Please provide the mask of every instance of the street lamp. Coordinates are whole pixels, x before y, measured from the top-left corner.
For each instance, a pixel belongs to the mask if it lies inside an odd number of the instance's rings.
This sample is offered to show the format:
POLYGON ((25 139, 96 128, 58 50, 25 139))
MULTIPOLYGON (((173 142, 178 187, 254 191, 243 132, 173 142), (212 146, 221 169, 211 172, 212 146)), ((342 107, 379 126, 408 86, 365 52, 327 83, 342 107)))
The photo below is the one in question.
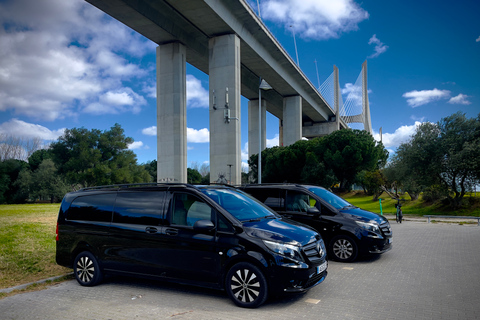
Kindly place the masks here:
POLYGON ((261 91, 264 90, 268 90, 273 89, 264 79, 260 78, 259 91, 259 110, 258 123, 259 121, 258 128, 259 128, 258 132, 259 138, 259 145, 258 164, 258 184, 261 184, 261 163, 262 141, 262 112, 261 91))

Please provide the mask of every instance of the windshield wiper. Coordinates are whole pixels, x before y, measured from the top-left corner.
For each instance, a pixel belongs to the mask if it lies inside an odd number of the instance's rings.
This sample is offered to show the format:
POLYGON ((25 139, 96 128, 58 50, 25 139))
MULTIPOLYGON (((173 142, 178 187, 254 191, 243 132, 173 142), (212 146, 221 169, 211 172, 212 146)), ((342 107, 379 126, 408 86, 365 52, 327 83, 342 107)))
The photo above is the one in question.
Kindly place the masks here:
POLYGON ((267 215, 269 216, 260 217, 247 220, 243 221, 243 223, 254 222, 258 222, 264 219, 273 219, 276 217, 273 215, 267 215))

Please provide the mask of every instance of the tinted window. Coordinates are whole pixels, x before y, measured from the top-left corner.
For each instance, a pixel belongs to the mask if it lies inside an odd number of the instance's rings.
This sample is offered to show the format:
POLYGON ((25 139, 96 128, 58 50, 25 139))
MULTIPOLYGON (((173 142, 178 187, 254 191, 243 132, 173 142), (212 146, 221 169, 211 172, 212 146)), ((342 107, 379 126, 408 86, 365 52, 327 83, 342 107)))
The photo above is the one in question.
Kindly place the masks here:
POLYGON ((169 218, 171 223, 172 224, 176 225, 193 226, 196 221, 201 220, 209 220, 215 223, 214 214, 214 209, 207 204, 199 198, 193 195, 184 193, 175 193, 172 199, 169 218))
POLYGON ((267 207, 250 196, 243 192, 232 189, 220 189, 206 188, 201 190, 202 192, 216 202, 236 218, 240 221, 246 221, 261 218, 276 218, 276 215, 267 207))
POLYGON ((119 192, 116 199, 113 222, 116 223, 123 223, 145 225, 159 225, 165 199, 165 191, 158 191, 150 192, 144 191, 146 192, 119 192))
POLYGON ((307 194, 299 191, 289 190, 288 189, 286 199, 286 203, 287 211, 302 212, 307 212, 308 208, 313 207, 315 206, 316 200, 307 194))
POLYGON ((333 207, 337 209, 341 209, 345 207, 352 206, 350 203, 325 189, 316 187, 309 187, 308 189, 326 202, 333 206, 333 207))
POLYGON ((246 191, 251 194, 260 201, 274 210, 279 211, 284 211, 285 205, 285 201, 284 197, 285 191, 280 189, 260 188, 253 188, 246 191))
POLYGON ((220 231, 229 232, 233 232, 234 230, 230 223, 223 215, 219 214, 217 214, 218 221, 217 230, 220 231))
POLYGON ((103 194, 90 195, 82 196, 75 199, 72 203, 67 213, 66 219, 69 220, 85 221, 106 222, 110 223, 112 218, 113 205, 115 200, 116 193, 101 193, 103 194))

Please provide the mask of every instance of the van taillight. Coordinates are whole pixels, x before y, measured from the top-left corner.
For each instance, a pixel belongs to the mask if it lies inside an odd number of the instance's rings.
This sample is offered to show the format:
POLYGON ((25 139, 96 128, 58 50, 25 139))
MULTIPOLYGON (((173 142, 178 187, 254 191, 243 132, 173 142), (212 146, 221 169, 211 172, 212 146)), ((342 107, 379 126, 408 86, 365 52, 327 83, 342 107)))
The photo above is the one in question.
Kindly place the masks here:
POLYGON ((57 221, 56 230, 56 241, 60 240, 59 239, 59 226, 57 221))

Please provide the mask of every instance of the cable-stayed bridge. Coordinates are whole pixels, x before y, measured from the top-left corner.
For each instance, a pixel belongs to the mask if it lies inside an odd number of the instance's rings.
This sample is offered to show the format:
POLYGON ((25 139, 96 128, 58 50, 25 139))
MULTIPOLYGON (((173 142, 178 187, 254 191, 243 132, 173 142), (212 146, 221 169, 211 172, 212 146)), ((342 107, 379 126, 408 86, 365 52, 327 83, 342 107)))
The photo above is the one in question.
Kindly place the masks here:
POLYGON ((341 120, 354 129, 362 129, 367 131, 372 134, 372 130, 369 103, 368 99, 367 72, 367 60, 362 65, 361 71, 354 84, 350 84, 343 89, 343 91, 346 95, 346 99, 343 101, 342 91, 339 83, 338 68, 334 65, 334 70, 326 80, 320 85, 319 90, 322 95, 327 102, 333 109, 336 115, 338 115, 341 120), (352 127, 351 124, 358 124, 352 127))

